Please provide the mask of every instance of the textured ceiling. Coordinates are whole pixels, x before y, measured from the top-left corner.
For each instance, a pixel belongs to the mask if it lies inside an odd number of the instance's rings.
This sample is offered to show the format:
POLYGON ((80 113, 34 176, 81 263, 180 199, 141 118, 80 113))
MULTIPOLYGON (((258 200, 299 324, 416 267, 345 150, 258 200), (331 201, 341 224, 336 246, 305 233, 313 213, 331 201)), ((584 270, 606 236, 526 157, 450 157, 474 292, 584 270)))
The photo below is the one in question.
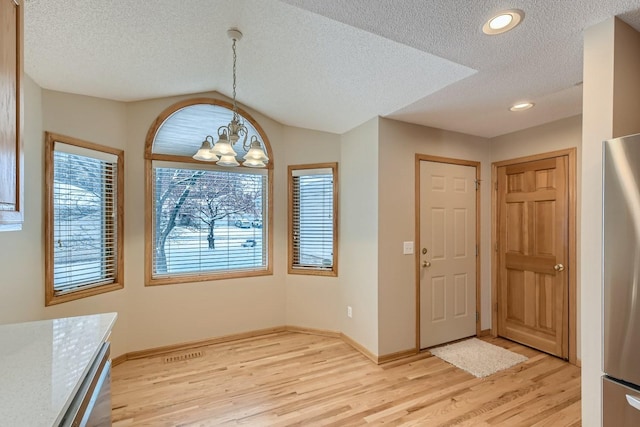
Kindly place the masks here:
POLYGON ((282 123, 341 134, 377 115, 487 137, 495 136, 581 113, 582 47, 583 30, 616 14, 640 31, 640 0, 582 0, 578 1, 502 0, 169 0, 140 1, 124 0, 25 0, 25 70, 42 88, 124 101, 209 91, 231 95, 231 44, 225 30, 236 25, 245 35, 238 45, 238 101, 282 123), (482 34, 481 25, 497 11, 518 7, 526 13, 521 25, 509 33, 491 37, 482 34), (514 102, 526 99, 536 103, 536 108, 517 114, 506 110, 514 102))

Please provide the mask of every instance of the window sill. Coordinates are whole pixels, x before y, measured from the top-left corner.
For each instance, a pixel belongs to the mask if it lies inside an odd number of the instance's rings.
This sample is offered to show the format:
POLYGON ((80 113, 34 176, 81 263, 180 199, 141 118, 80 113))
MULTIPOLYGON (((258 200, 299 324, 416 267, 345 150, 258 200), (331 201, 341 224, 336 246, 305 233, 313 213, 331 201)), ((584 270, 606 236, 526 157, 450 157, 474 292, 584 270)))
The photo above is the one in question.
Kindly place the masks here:
POLYGON ((114 291, 119 290, 124 288, 124 283, 119 282, 117 283, 109 284, 87 289, 80 290, 59 295, 51 295, 47 293, 45 296, 45 307, 68 302, 93 296, 114 291))
POLYGON ((273 269, 269 268, 264 270, 244 271, 228 273, 192 275, 173 277, 151 278, 147 277, 145 281, 145 286, 155 286, 172 285, 207 281, 211 281, 231 279, 255 277, 273 275, 273 269))

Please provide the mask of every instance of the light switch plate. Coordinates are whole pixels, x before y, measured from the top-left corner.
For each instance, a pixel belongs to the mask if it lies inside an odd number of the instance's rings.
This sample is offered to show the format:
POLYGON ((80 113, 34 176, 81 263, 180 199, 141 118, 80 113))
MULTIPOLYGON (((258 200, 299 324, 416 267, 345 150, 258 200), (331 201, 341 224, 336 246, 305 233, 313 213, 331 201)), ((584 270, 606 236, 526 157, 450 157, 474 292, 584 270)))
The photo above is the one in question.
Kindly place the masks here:
POLYGON ((414 252, 414 242, 412 241, 405 241, 403 244, 403 254, 407 255, 415 253, 414 252))

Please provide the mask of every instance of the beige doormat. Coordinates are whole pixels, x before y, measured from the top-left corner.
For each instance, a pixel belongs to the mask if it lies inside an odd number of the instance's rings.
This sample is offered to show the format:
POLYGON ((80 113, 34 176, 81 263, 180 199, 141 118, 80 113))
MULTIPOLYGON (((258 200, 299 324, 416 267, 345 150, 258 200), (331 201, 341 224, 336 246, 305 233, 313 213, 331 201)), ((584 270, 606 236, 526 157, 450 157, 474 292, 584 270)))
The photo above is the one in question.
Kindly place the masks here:
POLYGON ((528 360, 528 358, 510 351, 475 338, 440 347, 434 348, 429 350, 432 354, 479 378, 485 377, 492 374, 528 360))

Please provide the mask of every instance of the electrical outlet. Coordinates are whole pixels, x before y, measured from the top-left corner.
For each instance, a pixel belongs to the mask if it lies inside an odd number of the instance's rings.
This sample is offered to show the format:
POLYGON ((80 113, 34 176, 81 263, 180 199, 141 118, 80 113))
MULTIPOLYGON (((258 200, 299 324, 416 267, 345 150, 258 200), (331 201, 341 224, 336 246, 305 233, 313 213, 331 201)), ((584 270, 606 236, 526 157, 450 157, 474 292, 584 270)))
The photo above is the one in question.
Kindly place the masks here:
POLYGON ((414 242, 412 241, 407 241, 403 242, 403 254, 408 255, 413 254, 414 252, 414 242))
POLYGON ((347 316, 350 318, 352 318, 352 308, 351 306, 347 306, 347 316))

